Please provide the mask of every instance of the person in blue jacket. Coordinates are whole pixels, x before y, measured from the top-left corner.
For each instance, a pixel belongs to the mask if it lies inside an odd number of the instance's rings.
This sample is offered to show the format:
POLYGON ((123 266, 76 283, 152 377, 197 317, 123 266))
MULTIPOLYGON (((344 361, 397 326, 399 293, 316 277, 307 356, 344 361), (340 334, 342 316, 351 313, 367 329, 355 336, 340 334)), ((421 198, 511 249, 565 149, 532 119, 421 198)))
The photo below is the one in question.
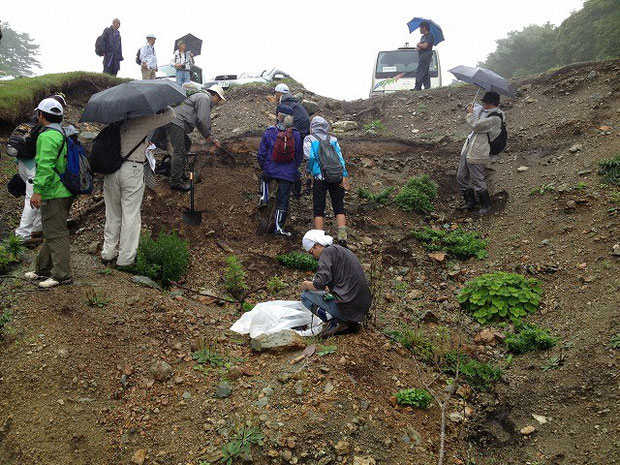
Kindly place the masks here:
POLYGON ((337 240, 340 245, 346 246, 347 241, 346 220, 344 202, 345 190, 349 190, 348 176, 344 159, 337 138, 328 134, 329 124, 322 116, 315 116, 310 123, 310 135, 305 137, 303 146, 304 156, 307 160, 306 174, 313 182, 313 205, 315 229, 324 230, 324 214, 326 206, 326 196, 329 191, 338 231, 337 240), (334 147, 343 169, 342 182, 338 183, 329 183, 323 179, 319 158, 319 152, 320 142, 328 139, 334 147))
POLYGON ((275 214, 275 235, 290 237, 290 232, 285 231, 283 227, 288 213, 289 201, 291 190, 295 182, 299 167, 302 161, 303 153, 302 140, 298 131, 293 126, 293 109, 288 106, 281 104, 277 106, 277 124, 268 128, 263 135, 257 155, 259 165, 263 172, 261 179, 261 195, 259 209, 268 206, 269 194, 269 183, 274 180, 278 182, 278 189, 275 214))

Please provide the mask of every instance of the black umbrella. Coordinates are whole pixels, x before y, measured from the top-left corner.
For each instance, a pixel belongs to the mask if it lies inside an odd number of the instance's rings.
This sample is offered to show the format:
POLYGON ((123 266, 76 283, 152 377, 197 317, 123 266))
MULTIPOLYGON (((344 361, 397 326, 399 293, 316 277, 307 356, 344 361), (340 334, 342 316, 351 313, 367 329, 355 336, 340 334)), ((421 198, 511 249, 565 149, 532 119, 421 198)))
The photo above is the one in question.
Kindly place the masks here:
POLYGON ((98 122, 107 124, 138 116, 150 115, 154 114, 170 105, 175 105, 183 101, 187 97, 184 88, 169 80, 163 80, 144 80, 127 82, 105 90, 91 96, 81 117, 79 122, 98 122))
POLYGON ((192 52, 193 56, 197 56, 201 54, 201 49, 203 40, 201 40, 190 33, 176 40, 174 46, 174 51, 178 50, 178 45, 180 41, 184 41, 186 44, 186 50, 192 52))

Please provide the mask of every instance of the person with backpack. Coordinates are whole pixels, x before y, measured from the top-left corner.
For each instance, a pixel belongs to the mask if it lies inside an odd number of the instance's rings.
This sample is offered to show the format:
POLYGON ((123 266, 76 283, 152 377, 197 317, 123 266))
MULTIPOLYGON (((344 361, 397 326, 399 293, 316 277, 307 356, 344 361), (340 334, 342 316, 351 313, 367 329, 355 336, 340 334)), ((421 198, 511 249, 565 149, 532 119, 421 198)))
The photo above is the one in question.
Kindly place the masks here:
POLYGON ((117 170, 104 176, 103 190, 105 205, 105 216, 104 241, 101 254, 103 264, 110 264, 116 259, 116 266, 120 268, 133 266, 138 249, 141 227, 141 211, 144 189, 145 170, 151 170, 145 155, 149 142, 147 136, 153 129, 169 123, 175 118, 175 112, 169 107, 158 114, 134 117, 122 122, 119 129, 120 139, 120 151, 123 161, 117 170))
POLYGON ((158 70, 156 53, 155 52, 154 46, 156 39, 155 34, 148 34, 146 37, 147 43, 139 49, 136 62, 141 65, 142 79, 147 80, 155 79, 158 70))
POLYGON ((478 213, 485 214, 490 210, 491 203, 485 176, 485 167, 489 160, 490 154, 498 155, 505 146, 506 138, 505 115, 498 107, 500 103, 500 95, 496 92, 486 92, 482 99, 482 105, 468 106, 466 120, 472 129, 462 148, 457 174, 457 182, 465 201, 463 205, 459 206, 457 210, 472 210, 477 206, 476 193, 479 197, 481 206, 478 213), (503 146, 495 147, 496 143, 503 146))
MULTIPOLYGON (((30 201, 33 194, 33 180, 36 170, 35 158, 38 136, 44 128, 39 122, 36 110, 30 120, 17 126, 11 134, 7 143, 7 153, 16 158, 18 173, 20 177, 26 185, 24 206, 19 225, 14 234, 28 245, 35 244, 42 241, 42 229, 40 209, 31 208, 30 201)), ((64 110, 66 103, 63 93, 59 93, 50 97, 60 103, 64 110)))
POLYGON ((359 323, 363 322, 371 306, 372 298, 367 278, 359 261, 352 251, 342 246, 333 244, 333 238, 321 230, 315 229, 307 232, 302 239, 302 245, 305 251, 312 255, 318 262, 318 268, 312 280, 303 281, 301 288, 301 303, 326 324, 319 336, 325 338, 356 329, 359 323))
POLYGON ((116 18, 112 20, 112 25, 104 29, 102 36, 103 66, 103 72, 115 77, 120 69, 120 62, 124 60, 122 53, 122 49, 121 36, 119 31, 120 25, 120 20, 116 18))
POLYGON ((196 127, 207 142, 213 142, 216 147, 220 147, 220 142, 211 136, 211 112, 212 108, 225 102, 223 87, 216 84, 204 91, 189 83, 183 85, 188 95, 182 103, 175 107, 175 119, 166 126, 168 136, 173 148, 173 153, 171 159, 170 189, 187 192, 191 189, 191 185, 185 173, 187 162, 187 152, 191 147, 191 141, 188 136, 196 127))
POLYGON ((346 245, 347 241, 346 220, 344 205, 345 190, 349 189, 348 176, 345 164, 337 138, 328 134, 329 124, 322 116, 316 116, 311 120, 310 133, 304 140, 304 155, 307 160, 306 172, 309 179, 312 179, 313 187, 313 202, 314 224, 316 229, 323 230, 325 221, 324 216, 326 205, 326 196, 329 192, 338 230, 337 239, 341 245, 346 245))
POLYGON ((33 192, 30 202, 31 207, 41 211, 42 225, 44 241, 35 263, 35 270, 25 273, 25 278, 30 280, 43 279, 38 286, 42 288, 49 288, 72 282, 69 233, 67 221, 74 196, 63 183, 61 178, 67 171, 67 158, 68 144, 61 124, 64 112, 62 105, 53 98, 46 98, 40 102, 37 108, 38 121, 44 129, 37 137, 36 154, 35 158, 36 170, 33 182, 33 192))
POLYGON ((293 108, 280 104, 277 108, 277 124, 268 128, 263 135, 256 158, 263 173, 261 177, 261 195, 259 209, 268 206, 269 194, 269 183, 274 180, 278 182, 278 189, 275 214, 275 235, 288 237, 292 234, 284 230, 284 224, 288 214, 289 200, 292 188, 297 177, 298 169, 302 161, 303 155, 302 140, 297 129, 293 127, 293 108))
POLYGON ((175 50, 171 64, 176 70, 176 83, 181 86, 185 83, 190 81, 190 73, 191 67, 194 63, 193 52, 185 50, 187 46, 185 40, 180 40, 177 44, 177 49, 175 50))

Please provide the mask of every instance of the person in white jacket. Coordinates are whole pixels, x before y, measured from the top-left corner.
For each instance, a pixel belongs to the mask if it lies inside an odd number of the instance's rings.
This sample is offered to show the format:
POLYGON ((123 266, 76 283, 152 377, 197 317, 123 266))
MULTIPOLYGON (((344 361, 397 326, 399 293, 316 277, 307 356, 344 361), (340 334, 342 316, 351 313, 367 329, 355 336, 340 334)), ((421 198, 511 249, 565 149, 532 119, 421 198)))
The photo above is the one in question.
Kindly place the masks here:
POLYGON ((490 152, 490 142, 500 135, 503 121, 505 121, 505 116, 499 108, 500 98, 499 94, 495 92, 486 92, 482 99, 482 105, 468 106, 466 120, 472 129, 462 148, 457 175, 457 182, 465 200, 464 204, 458 207, 459 210, 473 210, 476 206, 476 193, 480 199, 481 207, 478 213, 485 214, 490 210, 490 200, 485 175, 485 167, 489 160, 490 152))
POLYGON ((148 34, 146 37, 147 43, 140 48, 139 54, 139 58, 141 65, 142 79, 145 80, 155 79, 158 70, 156 53, 155 52, 154 46, 156 39, 155 34, 148 34))
POLYGON ((172 121, 175 116, 173 109, 169 107, 159 114, 142 116, 129 119, 121 125, 121 155, 125 156, 137 146, 128 158, 116 172, 104 176, 104 194, 106 222, 104 232, 104 242, 101 254, 103 264, 110 264, 116 260, 116 267, 128 267, 133 265, 136 257, 139 242, 141 226, 141 206, 143 198, 145 169, 150 169, 146 156, 146 150, 149 144, 147 135, 153 130, 172 121))

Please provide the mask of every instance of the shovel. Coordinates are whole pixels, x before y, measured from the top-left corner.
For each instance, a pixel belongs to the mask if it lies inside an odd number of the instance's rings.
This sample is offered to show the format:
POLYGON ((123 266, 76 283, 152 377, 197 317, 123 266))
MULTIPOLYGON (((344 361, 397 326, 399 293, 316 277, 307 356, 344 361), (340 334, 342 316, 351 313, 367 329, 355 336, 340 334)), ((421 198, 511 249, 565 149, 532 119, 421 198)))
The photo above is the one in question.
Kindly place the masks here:
POLYGON ((195 200, 194 196, 195 192, 194 175, 194 167, 197 156, 197 153, 188 153, 187 156, 190 166, 190 171, 189 175, 190 183, 190 208, 185 210, 183 213, 184 222, 194 226, 200 225, 202 218, 202 211, 195 211, 195 200))

